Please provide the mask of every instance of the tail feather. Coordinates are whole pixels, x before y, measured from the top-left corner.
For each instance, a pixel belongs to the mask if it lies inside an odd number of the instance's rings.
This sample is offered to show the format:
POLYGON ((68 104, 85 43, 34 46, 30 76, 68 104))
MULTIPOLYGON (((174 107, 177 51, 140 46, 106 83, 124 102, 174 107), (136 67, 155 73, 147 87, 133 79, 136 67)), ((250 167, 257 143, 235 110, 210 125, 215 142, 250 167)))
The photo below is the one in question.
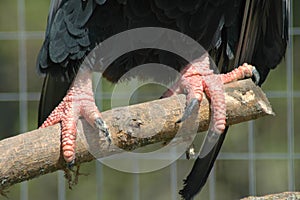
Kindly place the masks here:
POLYGON ((205 184, 214 164, 215 161, 218 155, 225 138, 226 134, 228 130, 228 126, 227 126, 223 133, 220 136, 218 141, 214 147, 205 157, 201 158, 198 156, 196 160, 190 173, 184 181, 184 188, 181 190, 179 192, 183 199, 188 200, 192 199, 196 194, 200 192, 202 188, 205 184))

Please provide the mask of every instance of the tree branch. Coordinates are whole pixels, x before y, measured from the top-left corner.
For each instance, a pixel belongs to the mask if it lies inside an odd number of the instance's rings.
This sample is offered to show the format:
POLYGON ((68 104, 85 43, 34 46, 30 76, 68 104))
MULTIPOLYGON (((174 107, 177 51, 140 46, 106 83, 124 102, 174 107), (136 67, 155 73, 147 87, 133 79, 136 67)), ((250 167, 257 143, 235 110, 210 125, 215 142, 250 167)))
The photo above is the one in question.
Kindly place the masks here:
POLYGON ((300 192, 284 192, 275 194, 270 194, 263 196, 258 196, 260 197, 254 196, 246 197, 240 200, 259 200, 257 199, 262 200, 275 200, 273 199, 280 200, 285 200, 292 199, 290 200, 294 199, 297 200, 295 199, 300 199, 300 192))
MULTIPOLYGON (((185 142, 191 135, 194 131, 189 129, 195 122, 199 123, 198 131, 204 131, 208 129, 209 119, 209 104, 205 97, 200 106, 199 113, 191 117, 181 124, 174 123, 182 116, 185 105, 185 96, 181 95, 173 97, 111 110, 102 113, 104 121, 106 121, 113 140, 113 144, 109 148, 103 136, 99 135, 98 131, 89 126, 85 120, 79 120, 76 153, 76 163, 79 164, 93 160, 95 155, 98 158, 118 153, 121 151, 118 147, 128 150, 133 150, 143 146, 160 142, 168 143, 184 125, 184 135, 180 135, 181 140, 177 140, 178 143, 185 142), (89 150, 92 148, 97 150, 98 153, 92 155, 89 150), (192 120, 194 116, 196 120, 192 120)), ((60 140, 60 125, 58 124, 47 128, 35 130, 9 138, 0 141, 0 191, 14 184, 48 173, 65 168, 65 163, 61 155, 60 140)), ((251 79, 231 83, 225 85, 226 95, 227 117, 227 124, 230 125, 246 121, 267 115, 273 114, 270 104, 261 89, 253 84, 251 79)))

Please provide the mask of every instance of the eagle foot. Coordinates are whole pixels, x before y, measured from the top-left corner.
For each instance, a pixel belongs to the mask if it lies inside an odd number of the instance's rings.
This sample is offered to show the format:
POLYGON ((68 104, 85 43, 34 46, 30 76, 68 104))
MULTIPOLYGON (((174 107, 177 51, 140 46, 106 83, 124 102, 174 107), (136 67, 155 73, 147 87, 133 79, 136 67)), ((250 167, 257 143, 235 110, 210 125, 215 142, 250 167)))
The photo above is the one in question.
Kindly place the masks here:
POLYGON ((211 116, 212 116, 208 132, 200 151, 199 156, 203 157, 207 155, 215 145, 220 135, 224 132, 226 124, 226 113, 225 92, 223 86, 226 83, 254 76, 255 82, 259 83, 259 74, 254 66, 245 63, 234 70, 226 74, 214 74, 213 70, 210 69, 210 63, 208 54, 204 54, 203 56, 189 64, 182 70, 180 78, 176 84, 163 94, 163 98, 177 94, 185 93, 187 97, 187 104, 182 117, 175 123, 180 123, 188 119, 194 110, 198 109, 205 94, 210 101, 211 111, 211 116))
POLYGON ((52 112, 41 126, 40 128, 42 128, 53 125, 57 123, 61 122, 62 131, 61 136, 61 144, 64 160, 66 161, 68 169, 72 169, 75 163, 75 149, 76 145, 77 125, 78 120, 80 116, 84 117, 90 125, 99 130, 99 133, 105 136, 106 140, 110 145, 111 141, 111 138, 107 127, 95 103, 94 94, 92 90, 92 73, 89 68, 81 67, 72 85, 65 96, 62 101, 52 112))

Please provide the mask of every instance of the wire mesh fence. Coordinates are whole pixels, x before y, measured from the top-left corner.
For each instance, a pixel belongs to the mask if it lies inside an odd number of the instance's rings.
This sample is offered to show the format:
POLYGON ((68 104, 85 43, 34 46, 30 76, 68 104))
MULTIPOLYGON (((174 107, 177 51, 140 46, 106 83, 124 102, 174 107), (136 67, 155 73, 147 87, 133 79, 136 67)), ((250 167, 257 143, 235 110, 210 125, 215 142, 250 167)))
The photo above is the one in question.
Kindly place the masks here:
MULTIPOLYGON (((217 162, 203 191, 196 199, 235 199, 245 196, 279 192, 300 189, 300 160, 300 124, 297 123, 300 117, 300 82, 298 78, 300 74, 300 60, 299 56, 300 48, 300 16, 299 12, 300 0, 291 0, 290 40, 285 59, 276 70, 272 71, 263 87, 273 106, 276 116, 259 119, 231 127, 229 133, 217 162)), ((49 1, 20 0, 0 1, 0 58, 1 62, 0 75, 0 139, 35 129, 37 125, 37 111, 42 78, 37 75, 35 67, 35 60, 43 40, 48 10, 49 1)), ((10 190, 9 198, 23 200, 32 199, 80 199, 84 198, 95 199, 179 199, 178 192, 182 185, 182 179, 185 178, 191 168, 193 161, 186 160, 182 158, 168 167, 155 172, 144 174, 130 174, 117 171, 97 162, 93 162, 83 165, 81 171, 90 173, 90 176, 81 176, 78 186, 71 190, 67 188, 62 172, 53 173, 34 180, 13 186, 10 190)), ((107 109, 110 95, 106 88, 111 86, 103 82, 103 90, 100 101, 102 109, 107 109)), ((201 136, 194 141, 196 146, 201 144, 201 136)))

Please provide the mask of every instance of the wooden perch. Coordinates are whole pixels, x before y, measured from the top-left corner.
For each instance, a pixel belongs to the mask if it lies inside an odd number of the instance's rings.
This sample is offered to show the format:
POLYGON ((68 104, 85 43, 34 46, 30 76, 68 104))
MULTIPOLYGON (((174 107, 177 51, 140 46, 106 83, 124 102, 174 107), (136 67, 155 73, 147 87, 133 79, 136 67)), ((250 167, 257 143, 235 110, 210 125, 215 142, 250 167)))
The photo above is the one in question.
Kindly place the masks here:
MULTIPOLYGON (((98 150, 97 158, 108 156, 120 152, 117 146, 126 150, 133 150, 143 146, 160 142, 167 143, 174 137, 179 129, 185 126, 184 132, 187 138, 190 133, 189 127, 193 127, 194 122, 199 122, 198 132, 207 130, 209 122, 209 104, 206 98, 203 100, 200 106, 199 114, 196 113, 196 120, 191 120, 193 116, 181 124, 174 123, 182 116, 186 101, 184 94, 173 97, 111 110, 102 113, 104 120, 107 124, 113 140, 113 144, 108 148, 105 138, 99 135, 98 131, 89 126, 85 120, 79 120, 76 153, 76 164, 92 161, 94 157, 88 149, 93 148, 98 150)), ((48 173, 64 168, 65 164, 61 155, 60 140, 60 125, 58 124, 48 128, 35 130, 9 138, 0 141, 0 191, 14 184, 48 173)), ((273 114, 270 104, 261 89, 254 85, 252 81, 249 79, 231 83, 224 86, 226 90, 227 122, 230 125, 246 121, 267 115, 273 114)))
POLYGON ((241 199, 242 200, 296 200, 300 199, 300 192, 283 192, 281 193, 275 194, 271 194, 263 196, 258 196, 260 197, 254 196, 252 196, 241 199))

